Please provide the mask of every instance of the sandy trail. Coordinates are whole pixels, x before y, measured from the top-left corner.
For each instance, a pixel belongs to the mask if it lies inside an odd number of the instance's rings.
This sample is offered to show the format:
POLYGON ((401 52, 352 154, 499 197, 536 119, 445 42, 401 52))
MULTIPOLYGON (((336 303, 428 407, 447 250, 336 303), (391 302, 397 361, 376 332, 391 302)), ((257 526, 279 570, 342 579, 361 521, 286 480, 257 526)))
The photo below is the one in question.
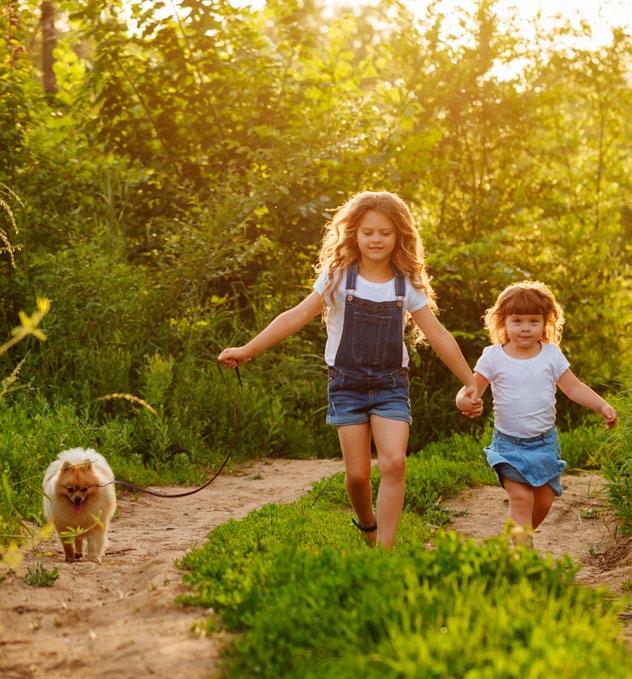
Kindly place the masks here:
POLYGON ((175 606, 174 598, 185 590, 181 584, 182 572, 173 564, 196 544, 202 544, 212 528, 231 519, 241 517, 265 504, 291 502, 305 493, 315 481, 342 469, 340 460, 269 460, 256 463, 235 475, 221 475, 210 488, 190 497, 168 500, 142 495, 119 494, 119 508, 110 528, 109 546, 101 566, 90 562, 65 563, 60 542, 56 539, 42 543, 25 557, 24 570, 39 560, 49 569, 58 568, 60 576, 52 588, 28 587, 21 577, 11 577, 0 585, 0 674, 4 679, 28 677, 65 678, 75 676, 91 677, 185 677, 189 679, 208 677, 214 669, 222 644, 222 634, 209 637, 192 634, 192 628, 205 617, 204 609, 175 606))

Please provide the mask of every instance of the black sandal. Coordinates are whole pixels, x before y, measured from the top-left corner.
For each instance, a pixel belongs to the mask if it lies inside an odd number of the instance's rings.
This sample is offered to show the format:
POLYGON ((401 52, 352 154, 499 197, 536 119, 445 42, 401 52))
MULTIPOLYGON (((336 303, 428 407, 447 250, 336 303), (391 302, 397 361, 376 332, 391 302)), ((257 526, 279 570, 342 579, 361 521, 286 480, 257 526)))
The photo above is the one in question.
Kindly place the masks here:
POLYGON ((361 531, 365 533, 369 533, 374 531, 377 530, 377 523, 371 526, 365 526, 363 525, 358 521, 354 518, 351 518, 352 522, 354 526, 355 526, 361 531))

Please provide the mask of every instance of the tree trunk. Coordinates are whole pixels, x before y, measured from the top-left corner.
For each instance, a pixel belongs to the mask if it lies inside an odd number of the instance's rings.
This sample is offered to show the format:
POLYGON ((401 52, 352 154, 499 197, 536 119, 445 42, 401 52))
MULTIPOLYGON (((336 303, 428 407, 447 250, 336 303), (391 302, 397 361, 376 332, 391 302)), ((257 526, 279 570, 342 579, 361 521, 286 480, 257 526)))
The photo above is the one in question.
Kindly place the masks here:
POLYGON ((42 42, 42 59, 43 85, 44 91, 49 98, 53 98, 58 90, 53 67, 54 65, 54 59, 53 52, 56 46, 56 35, 54 21, 55 8, 52 2, 45 0, 41 4, 42 42))

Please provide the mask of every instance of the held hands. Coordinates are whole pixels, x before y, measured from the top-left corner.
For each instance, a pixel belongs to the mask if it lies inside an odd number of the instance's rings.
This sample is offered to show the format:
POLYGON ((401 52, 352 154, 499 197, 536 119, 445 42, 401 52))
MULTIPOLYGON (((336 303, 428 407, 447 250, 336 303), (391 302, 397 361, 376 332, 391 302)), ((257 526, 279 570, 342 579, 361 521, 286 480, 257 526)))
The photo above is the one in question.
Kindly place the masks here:
POLYGON ((244 347, 234 347, 225 349, 219 354, 217 359, 219 363, 221 363, 232 369, 234 369, 240 365, 250 360, 250 356, 244 347))
POLYGON ((472 419, 480 416, 483 411, 483 402, 476 388, 472 386, 461 388, 456 397, 456 405, 461 414, 472 419))
POLYGON ((613 407, 606 403, 606 404, 602 406, 599 412, 602 416, 607 427, 611 428, 615 426, 617 422, 617 415, 616 411, 613 407))

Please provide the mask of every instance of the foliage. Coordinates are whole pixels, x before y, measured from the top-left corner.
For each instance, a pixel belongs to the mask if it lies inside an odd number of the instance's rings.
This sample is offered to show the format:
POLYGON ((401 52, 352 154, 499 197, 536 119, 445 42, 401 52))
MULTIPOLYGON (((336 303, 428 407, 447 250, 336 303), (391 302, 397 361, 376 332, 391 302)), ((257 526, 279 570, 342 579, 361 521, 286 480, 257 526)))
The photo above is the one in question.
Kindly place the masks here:
POLYGON ((59 576, 59 572, 57 568, 47 569, 41 561, 38 561, 36 565, 29 567, 28 571, 24 577, 24 580, 27 585, 34 587, 52 587, 59 576))
POLYGON ((602 457, 609 446, 608 431, 601 422, 597 425, 585 425, 569 430, 559 432, 559 439, 562 457, 567 462, 567 472, 583 469, 599 469, 602 464, 602 457))
POLYGON ((12 330, 12 338, 0 345, 0 355, 6 353, 10 348, 30 335, 32 335, 42 341, 46 340, 46 335, 38 327, 45 315, 49 312, 50 306, 50 301, 45 298, 37 298, 37 310, 30 316, 23 312, 19 313, 20 325, 12 330))
MULTIPOLYGON (((9 565, 13 561, 20 562, 20 556, 17 547, 18 538, 23 537, 19 534, 5 534, 5 527, 15 531, 20 524, 23 508, 22 503, 16 502, 14 486, 10 482, 9 469, 7 464, 3 464, 0 468, 3 493, 0 502, 0 547, 9 541, 9 548, 0 550, 1 559, 0 565, 9 565)), ((30 316, 22 311, 19 312, 20 325, 12 330, 12 337, 0 345, 0 357, 19 342, 31 335, 42 341, 47 338, 38 326, 51 307, 49 300, 45 298, 37 298, 37 310, 30 316)), ((21 361, 8 377, 4 378, 0 381, 0 403, 4 399, 16 378, 23 361, 21 361)))
POLYGON ((590 671, 597 676, 625 676, 630 663, 622 644, 615 641, 619 622, 609 596, 573 584, 575 568, 566 560, 555 563, 521 547, 511 552, 506 536, 478 546, 451 533, 436 535, 432 549, 420 548, 404 530, 402 544, 395 552, 366 549, 345 524, 343 513, 311 507, 305 500, 288 507, 270 505, 238 522, 233 521, 214 530, 205 546, 188 554, 182 562, 192 594, 185 597, 186 602, 215 609, 228 629, 241 632, 227 652, 227 676, 389 676, 465 676, 469 671, 484 676, 544 676, 552 666, 573 675, 590 671))
POLYGON ((623 530, 628 535, 632 534, 632 392, 628 391, 622 393, 614 400, 614 404, 618 411, 619 421, 616 427, 610 433, 608 445, 602 452, 600 459, 605 475, 609 480, 608 490, 609 500, 616 512, 623 530))
MULTIPOLYGON (((13 230, 18 234, 18 229, 10 202, 12 200, 21 204, 20 198, 7 186, 0 183, 0 214, 5 216, 13 230)), ((15 266, 15 253, 17 248, 11 242, 8 231, 2 225, 0 221, 0 255, 6 252, 9 256, 9 260, 12 266, 15 266)))
MULTIPOLYGON (((323 220, 352 191, 367 187, 394 189, 411 203, 420 220, 446 326, 457 334, 471 362, 485 343, 479 317, 505 284, 527 276, 546 279, 559 295, 569 318, 565 349, 583 379, 600 386, 621 382, 620 364, 631 359, 625 351, 628 211, 622 199, 629 178, 623 144, 630 92, 624 69, 631 49, 626 35, 614 30, 610 45, 595 50, 563 48, 573 31, 561 25, 540 40, 550 58, 520 37, 515 25, 502 25, 492 2, 486 0, 462 20, 472 40, 458 40, 446 32, 441 12, 431 8, 423 21, 415 21, 401 4, 388 2, 326 16, 318 4, 270 3, 260 11, 233 8, 227 3, 184 0, 160 16, 142 2, 129 3, 134 29, 129 29, 118 2, 67 2, 60 6, 71 29, 57 47, 59 94, 53 107, 43 99, 35 82, 37 70, 24 54, 4 64, 4 77, 14 104, 0 125, 7 135, 21 114, 10 163, 0 177, 23 197, 24 268, 7 292, 17 306, 33 291, 53 297, 55 313, 50 319, 51 343, 32 369, 47 394, 85 402, 112 392, 138 394, 145 356, 156 353, 194 366, 230 342, 242 341, 308 290, 323 220), (180 344, 182 326, 211 319, 214 345, 180 344), (595 351, 604 341, 610 349, 604 357, 595 351), (517 75, 500 77, 502 67, 517 75)), ((447 407, 458 384, 427 350, 412 355, 413 449, 443 436, 444 431, 476 428, 447 407)), ((322 329, 315 324, 283 353, 322 354, 322 329)), ((26 3, 6 34, 18 50, 36 19, 26 3)), ((576 425, 579 410, 562 401, 562 417, 576 425)), ((305 404, 307 413, 322 406, 322 388, 305 404)))
MULTIPOLYGON (((415 20, 402 2, 389 0, 325 12, 322 4, 270 1, 261 9, 236 8, 221 0, 182 0, 159 7, 159 3, 59 0, 56 97, 45 97, 40 83, 39 2, 10 2, 0 13, 0 148, 0 217, 0 326, 8 330, 34 297, 50 298, 53 306, 40 327, 49 339, 34 347, 22 342, 2 358, 4 419, 28 412, 59 420, 54 441, 64 439, 62 426, 83 429, 77 442, 102 442, 119 460, 119 469, 145 479, 157 473, 195 479, 232 449, 236 460, 263 455, 326 456, 337 450, 335 434, 324 425, 323 325, 315 323, 248 366, 238 419, 214 361, 223 346, 239 344, 309 292, 323 223, 350 193, 366 188, 395 190, 411 204, 424 239, 443 319, 473 364, 486 342, 479 318, 506 284, 525 277, 545 279, 557 294, 569 317, 563 347, 579 377, 599 390, 617 391, 629 381, 630 206, 629 36, 614 27, 608 44, 587 48, 582 39, 591 29, 558 24, 528 41, 492 0, 457 10, 464 35, 451 36, 438 2, 415 20), (124 393, 155 408, 158 417, 124 399, 98 399, 124 393), (6 398, 18 390, 17 412, 6 398)), ((411 350, 412 452, 458 433, 482 436, 485 424, 460 417, 452 403, 458 384, 429 349, 411 350)), ((565 446, 572 468, 590 464, 599 442, 588 429, 579 447, 565 446)), ((559 420, 565 430, 582 424, 584 410, 560 397, 559 420)), ((454 463, 429 459, 439 496, 454 463)), ((11 468, 11 483, 22 483, 12 448, 1 448, 0 463, 11 468)), ((425 493, 419 500, 427 512, 435 500, 425 493)))

